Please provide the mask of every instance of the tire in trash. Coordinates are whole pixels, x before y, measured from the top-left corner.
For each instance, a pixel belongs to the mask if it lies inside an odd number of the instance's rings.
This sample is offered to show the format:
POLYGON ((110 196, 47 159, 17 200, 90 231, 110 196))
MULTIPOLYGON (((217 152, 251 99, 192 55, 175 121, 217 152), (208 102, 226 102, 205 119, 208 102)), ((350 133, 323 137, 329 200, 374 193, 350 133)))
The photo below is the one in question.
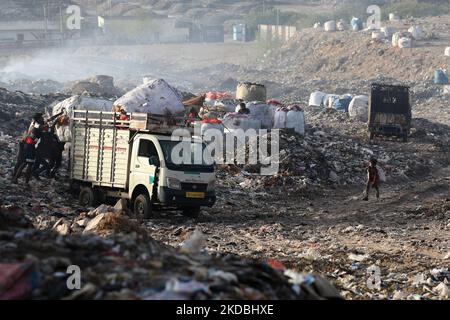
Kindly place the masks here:
POLYGON ((146 194, 139 194, 135 199, 133 205, 133 211, 136 216, 139 217, 146 219, 150 218, 152 215, 152 208, 151 201, 148 195, 146 194))
POLYGON ((82 187, 79 194, 79 204, 84 207, 93 207, 97 205, 98 203, 98 196, 97 196, 95 191, 90 187, 82 187))

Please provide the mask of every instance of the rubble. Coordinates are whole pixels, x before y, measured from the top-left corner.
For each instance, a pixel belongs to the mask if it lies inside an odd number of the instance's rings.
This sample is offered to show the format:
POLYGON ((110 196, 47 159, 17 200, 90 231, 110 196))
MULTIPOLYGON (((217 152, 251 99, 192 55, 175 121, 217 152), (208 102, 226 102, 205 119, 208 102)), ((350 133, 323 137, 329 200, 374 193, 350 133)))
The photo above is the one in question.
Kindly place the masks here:
MULTIPOLYGON (((33 261, 29 266, 36 281, 25 291, 17 292, 15 286, 19 285, 20 274, 12 278, 0 278, 0 297, 7 299, 17 298, 50 299, 224 299, 292 299, 321 298, 319 289, 308 289, 316 291, 317 296, 311 297, 305 290, 314 284, 316 278, 310 276, 311 282, 298 281, 294 284, 305 289, 294 288, 283 274, 264 263, 247 260, 231 255, 216 256, 204 255, 196 258, 191 250, 187 250, 188 255, 152 239, 147 231, 138 232, 122 227, 129 220, 115 213, 98 213, 106 208, 102 207, 97 210, 99 219, 98 228, 114 229, 114 232, 104 237, 94 235, 72 236, 63 236, 51 231, 26 230, 9 227, 1 232, 0 243, 0 269, 33 261), (69 275, 67 268, 73 265, 78 266, 82 273, 82 289, 70 292, 65 283, 69 275)), ((321 285, 331 287, 322 278, 321 285)), ((25 272, 28 268, 20 267, 21 272, 25 272)), ((339 294, 334 291, 334 298, 339 298, 339 294)), ((4 217, 3 206, 0 218, 4 217)), ((58 220, 56 227, 62 224, 58 220)))
POLYGON ((114 85, 114 81, 113 77, 108 76, 104 75, 97 75, 85 80, 66 83, 64 88, 64 92, 71 95, 87 95, 105 98, 118 98, 124 93, 114 85))

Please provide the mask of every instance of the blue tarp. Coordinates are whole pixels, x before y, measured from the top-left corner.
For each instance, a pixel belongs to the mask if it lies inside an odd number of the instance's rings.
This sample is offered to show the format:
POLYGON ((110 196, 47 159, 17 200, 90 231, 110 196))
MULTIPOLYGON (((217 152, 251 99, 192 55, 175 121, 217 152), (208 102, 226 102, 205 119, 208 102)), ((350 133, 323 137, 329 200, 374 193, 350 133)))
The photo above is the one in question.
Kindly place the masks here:
POLYGON ((447 84, 449 83, 449 79, 447 75, 444 70, 440 69, 437 69, 435 72, 434 79, 434 83, 437 84, 447 84))
POLYGON ((361 19, 359 18, 354 17, 351 21, 352 30, 357 31, 359 31, 363 29, 363 23, 361 19))
POLYGON ((348 112, 348 109, 353 97, 349 95, 345 95, 343 96, 337 97, 333 100, 332 104, 332 108, 336 110, 338 110, 348 112))

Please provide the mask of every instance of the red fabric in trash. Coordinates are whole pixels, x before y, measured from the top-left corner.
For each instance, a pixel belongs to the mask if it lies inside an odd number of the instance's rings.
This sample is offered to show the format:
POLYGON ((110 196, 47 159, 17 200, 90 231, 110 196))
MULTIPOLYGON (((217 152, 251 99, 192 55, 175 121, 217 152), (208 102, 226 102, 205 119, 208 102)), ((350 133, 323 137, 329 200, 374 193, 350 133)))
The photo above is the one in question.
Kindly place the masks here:
POLYGON ((206 93, 206 98, 210 99, 211 100, 215 100, 226 99, 231 97, 229 93, 227 92, 210 92, 206 93))
POLYGON ((218 119, 212 119, 206 118, 202 120, 202 123, 220 124, 223 123, 218 119))
POLYGON ((285 270, 285 266, 279 261, 274 259, 268 259, 267 262, 268 265, 274 269, 279 270, 285 270))
POLYGON ((0 300, 11 300, 24 299, 28 297, 33 289, 34 285, 34 281, 37 275, 34 261, 27 261, 23 263, 8 263, 0 264, 0 300))
POLYGON ((275 99, 270 99, 269 101, 268 99, 266 103, 270 105, 282 105, 282 103, 275 99))

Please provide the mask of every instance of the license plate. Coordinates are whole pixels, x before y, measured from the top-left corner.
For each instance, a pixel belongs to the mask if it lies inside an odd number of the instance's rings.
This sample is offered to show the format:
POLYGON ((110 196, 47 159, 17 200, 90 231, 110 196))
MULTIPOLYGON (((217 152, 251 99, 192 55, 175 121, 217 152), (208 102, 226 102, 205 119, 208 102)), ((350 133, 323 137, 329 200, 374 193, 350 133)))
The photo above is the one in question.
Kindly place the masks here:
POLYGON ((186 192, 186 197, 188 198, 192 198, 201 199, 205 198, 205 193, 203 192, 186 192))

